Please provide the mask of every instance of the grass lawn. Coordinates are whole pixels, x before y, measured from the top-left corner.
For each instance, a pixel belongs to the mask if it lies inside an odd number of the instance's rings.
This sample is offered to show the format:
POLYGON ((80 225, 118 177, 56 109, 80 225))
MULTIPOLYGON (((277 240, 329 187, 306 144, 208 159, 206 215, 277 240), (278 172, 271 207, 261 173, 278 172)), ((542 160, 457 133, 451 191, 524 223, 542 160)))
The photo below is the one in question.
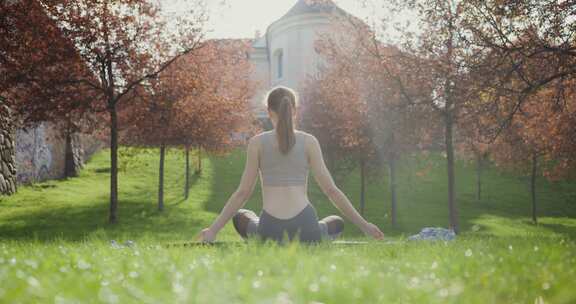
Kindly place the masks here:
MULTIPOLYGON (((166 246, 188 241, 216 217, 239 182, 246 157, 241 149, 225 157, 204 157, 202 175, 194 175, 189 199, 183 200, 184 170, 183 153, 174 150, 167 155, 165 212, 159 213, 156 208, 158 155, 156 150, 143 150, 137 155, 124 154, 125 170, 120 175, 119 225, 107 226, 109 174, 108 151, 97 153, 82 171, 80 177, 22 187, 14 197, 0 197, 0 303, 11 303, 291 303, 576 303, 576 291, 573 287, 576 276, 576 182, 551 183, 538 180, 540 225, 530 224, 530 205, 527 179, 491 169, 485 171, 484 196, 479 202, 475 198, 473 167, 459 162, 457 169, 457 196, 463 233, 454 242, 408 242, 405 237, 427 226, 447 226, 447 211, 444 160, 439 156, 410 158, 403 161, 399 175, 399 192, 398 227, 392 230, 388 223, 389 197, 386 176, 368 184, 365 217, 380 226, 388 237, 386 241, 361 245, 323 244, 316 246, 243 243, 230 222, 218 235, 217 240, 231 242, 225 245, 200 247, 166 246), (132 239, 134 246, 111 246, 111 239, 120 244, 132 239), (418 174, 424 168, 429 168, 424 175, 418 174)), ((321 217, 339 212, 321 192, 310 174, 309 197, 321 217)), ((358 171, 340 179, 339 186, 357 207, 360 196, 358 171)), ((348 221, 342 238, 352 240, 369 240, 348 221)), ((259 184, 245 207, 260 212, 261 195, 259 184)))

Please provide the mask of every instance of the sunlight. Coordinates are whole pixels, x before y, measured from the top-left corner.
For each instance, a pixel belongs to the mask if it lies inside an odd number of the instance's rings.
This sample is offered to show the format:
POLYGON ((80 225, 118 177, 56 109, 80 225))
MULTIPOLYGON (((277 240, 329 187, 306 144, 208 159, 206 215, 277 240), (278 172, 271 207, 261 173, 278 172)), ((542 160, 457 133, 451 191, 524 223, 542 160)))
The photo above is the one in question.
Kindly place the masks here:
MULTIPOLYGON (((264 33, 269 25, 284 15, 293 6, 297 3, 297 0, 252 0, 248 1, 244 0, 206 0, 207 5, 210 12, 210 17, 208 28, 210 32, 208 38, 253 38, 256 32, 264 33)), ((368 18, 372 13, 373 9, 363 5, 363 1, 355 0, 339 0, 334 2, 343 9, 360 18, 368 18)), ((175 13, 181 12, 183 8, 188 7, 186 0, 160 0, 166 12, 175 13)))
POLYGON ((576 140, 576 16, 576 1, 374 0, 218 0, 25 1, 0 1, 0 298, 0 303, 127 303, 473 303, 576 303, 576 140))

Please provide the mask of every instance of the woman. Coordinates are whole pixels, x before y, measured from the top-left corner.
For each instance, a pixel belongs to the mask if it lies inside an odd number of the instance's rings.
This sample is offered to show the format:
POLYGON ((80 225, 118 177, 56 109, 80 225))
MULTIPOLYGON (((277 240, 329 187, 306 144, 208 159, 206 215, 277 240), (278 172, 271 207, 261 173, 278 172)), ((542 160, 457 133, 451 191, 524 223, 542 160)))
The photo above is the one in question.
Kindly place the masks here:
POLYGON ((302 242, 316 242, 326 239, 333 239, 342 233, 344 223, 341 217, 335 215, 329 216, 319 221, 315 209, 308 199, 307 194, 308 170, 311 169, 317 183, 337 208, 366 234, 378 239, 383 239, 383 234, 377 226, 368 222, 358 213, 345 195, 335 184, 324 162, 319 142, 313 135, 293 128, 296 110, 297 98, 293 91, 284 87, 278 87, 269 92, 267 99, 268 113, 274 127, 273 130, 263 132, 249 139, 248 143, 246 165, 239 186, 211 226, 202 230, 198 236, 202 241, 212 242, 221 228, 234 216, 234 227, 244 239, 257 235, 262 240, 271 239, 283 244, 287 238, 291 241, 296 239, 302 242), (251 195, 259 172, 263 197, 263 206, 260 217, 250 210, 240 209, 251 195))

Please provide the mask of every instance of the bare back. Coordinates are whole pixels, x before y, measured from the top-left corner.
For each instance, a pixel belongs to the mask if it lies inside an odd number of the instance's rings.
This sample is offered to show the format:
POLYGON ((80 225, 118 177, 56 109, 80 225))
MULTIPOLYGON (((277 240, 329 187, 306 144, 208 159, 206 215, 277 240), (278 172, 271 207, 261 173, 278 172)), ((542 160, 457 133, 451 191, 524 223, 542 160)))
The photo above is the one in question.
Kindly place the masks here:
POLYGON ((307 195, 308 181, 307 167, 311 170, 318 184, 325 193, 332 191, 336 187, 325 165, 319 143, 313 135, 299 130, 295 130, 296 144, 286 157, 279 157, 278 145, 275 136, 275 130, 260 133, 259 138, 260 179, 263 198, 263 209, 272 216, 281 219, 287 219, 296 216, 310 203, 307 195))

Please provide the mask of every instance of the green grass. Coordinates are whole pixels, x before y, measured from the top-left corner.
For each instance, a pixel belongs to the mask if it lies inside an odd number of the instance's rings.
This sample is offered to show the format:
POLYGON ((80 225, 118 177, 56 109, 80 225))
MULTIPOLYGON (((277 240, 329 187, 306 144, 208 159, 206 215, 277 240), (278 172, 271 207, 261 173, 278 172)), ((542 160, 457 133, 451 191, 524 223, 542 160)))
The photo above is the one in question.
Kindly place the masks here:
MULTIPOLYGON (((472 167, 459 162, 457 168, 457 196, 463 233, 453 242, 409 242, 405 237, 427 226, 447 226, 446 184, 443 159, 439 156, 406 158, 402 164, 399 176, 399 226, 393 230, 388 223, 389 197, 386 177, 372 181, 368 186, 365 217, 378 225, 390 237, 385 241, 353 246, 330 244, 306 246, 295 243, 285 247, 269 243, 242 243, 229 222, 216 238, 231 243, 212 247, 168 247, 164 245, 189 241, 201 229, 211 224, 239 183, 245 160, 244 150, 238 150, 226 157, 204 157, 202 174, 194 176, 189 200, 183 200, 184 162, 182 153, 174 151, 167 155, 165 212, 156 209, 158 156, 155 150, 143 150, 140 154, 124 157, 123 161, 129 160, 127 170, 120 174, 119 225, 107 225, 108 203, 109 167, 107 150, 96 154, 82 171, 80 177, 22 187, 14 197, 0 197, 0 303, 11 303, 347 303, 574 303, 576 299, 573 283, 576 278, 576 182, 550 183, 543 179, 538 181, 540 225, 531 224, 527 178, 492 169, 486 170, 483 200, 474 199, 474 172, 472 167), (110 245, 110 240, 135 240, 135 247, 115 248, 110 245), (414 174, 429 165, 431 169, 423 176, 414 174)), ((316 185, 310 175, 309 197, 321 217, 338 212, 316 185)), ((360 187, 357 170, 342 178, 339 186, 357 207, 360 187)), ((261 194, 259 184, 245 207, 260 212, 261 194)), ((366 239, 358 229, 347 222, 343 239, 366 239)))

